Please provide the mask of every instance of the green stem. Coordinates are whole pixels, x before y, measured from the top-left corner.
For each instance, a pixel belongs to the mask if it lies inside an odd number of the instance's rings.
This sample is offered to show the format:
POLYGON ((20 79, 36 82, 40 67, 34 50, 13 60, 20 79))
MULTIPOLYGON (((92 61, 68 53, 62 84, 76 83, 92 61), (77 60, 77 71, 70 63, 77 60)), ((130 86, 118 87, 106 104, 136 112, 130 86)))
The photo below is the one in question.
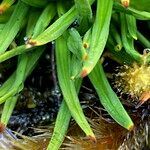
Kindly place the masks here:
POLYGON ((137 35, 139 40, 146 48, 150 48, 150 42, 141 32, 137 31, 137 35))

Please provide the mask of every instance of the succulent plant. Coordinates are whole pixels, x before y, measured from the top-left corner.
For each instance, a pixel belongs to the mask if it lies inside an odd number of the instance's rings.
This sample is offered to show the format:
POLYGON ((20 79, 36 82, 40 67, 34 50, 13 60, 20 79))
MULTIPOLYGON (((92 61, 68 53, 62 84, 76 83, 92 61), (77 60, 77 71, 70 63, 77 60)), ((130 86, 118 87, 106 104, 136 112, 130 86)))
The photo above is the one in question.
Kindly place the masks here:
POLYGON ((9 75, 0 88, 0 104, 4 104, 3 110, 1 116, 1 121, 6 127, 17 102, 19 96, 24 87, 24 84, 28 77, 34 69, 39 59, 46 49, 51 50, 50 42, 53 47, 55 52, 56 58, 57 75, 59 84, 63 97, 62 103, 58 113, 53 134, 49 145, 47 149, 56 150, 61 146, 68 128, 71 117, 72 117, 90 140, 96 142, 96 137, 82 109, 78 95, 80 88, 85 77, 89 78, 97 94, 102 105, 112 118, 120 125, 128 130, 133 130, 134 124, 108 80, 101 61, 107 57, 114 60, 122 66, 116 76, 116 84, 123 92, 128 93, 132 96, 138 97, 140 103, 138 107, 144 102, 149 100, 150 96, 150 77, 148 76, 150 69, 149 63, 150 59, 149 53, 142 55, 143 48, 150 48, 149 35, 147 34, 150 28, 149 19, 150 21, 150 13, 149 0, 96 0, 74 0, 69 1, 57 0, 16 0, 2 0, 0 6, 0 63, 7 63, 11 60, 15 66, 15 70, 12 66, 13 73, 9 75))

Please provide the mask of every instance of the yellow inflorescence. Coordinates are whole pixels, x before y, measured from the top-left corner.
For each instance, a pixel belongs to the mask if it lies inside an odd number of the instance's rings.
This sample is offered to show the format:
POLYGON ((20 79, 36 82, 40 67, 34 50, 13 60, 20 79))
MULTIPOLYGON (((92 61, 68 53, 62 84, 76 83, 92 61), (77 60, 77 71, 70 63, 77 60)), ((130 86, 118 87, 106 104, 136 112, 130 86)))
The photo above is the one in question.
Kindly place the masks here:
POLYGON ((146 65, 147 64, 139 65, 136 63, 134 63, 130 66, 125 65, 119 68, 118 72, 115 76, 115 86, 121 90, 123 92, 130 94, 131 96, 140 98, 141 97, 143 93, 149 93, 150 89, 150 66, 146 65))

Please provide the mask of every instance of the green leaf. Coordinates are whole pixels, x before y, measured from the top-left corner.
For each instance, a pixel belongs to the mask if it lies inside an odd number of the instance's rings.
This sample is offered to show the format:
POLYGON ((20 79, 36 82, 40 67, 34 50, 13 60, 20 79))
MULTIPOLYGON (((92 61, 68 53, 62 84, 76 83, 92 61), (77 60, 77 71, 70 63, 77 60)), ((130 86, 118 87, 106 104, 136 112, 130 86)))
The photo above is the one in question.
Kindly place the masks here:
POLYGON ((60 147, 65 137, 65 135, 67 132, 68 126, 69 128, 69 124, 71 117, 71 115, 69 110, 65 102, 66 101, 63 101, 59 110, 55 124, 54 130, 49 144, 47 148, 47 150, 51 150, 50 149, 54 150, 58 150, 60 147))
POLYGON ((145 11, 150 12, 150 1, 148 0, 130 0, 130 7, 131 7, 138 10, 143 11, 145 11))
POLYGON ((22 55, 20 57, 21 61, 18 61, 18 65, 17 69, 9 78, 0 88, 0 97, 1 101, 0 103, 4 102, 6 99, 6 102, 5 102, 1 117, 1 122, 3 122, 6 126, 12 113, 14 108, 17 101, 18 96, 18 92, 20 92, 21 91, 23 87, 23 83, 28 76, 34 68, 38 60, 42 53, 43 53, 44 49, 43 47, 39 47, 33 54, 32 51, 29 55, 31 56, 29 57, 26 55, 28 54, 22 55), (28 62, 27 59, 27 57, 28 58, 28 62), (21 83, 21 87, 20 85, 21 83))
POLYGON ((112 10, 113 1, 111 0, 100 0, 102 1, 97 1, 97 8, 96 19, 93 26, 92 30, 91 39, 89 45, 90 49, 87 57, 89 57, 84 61, 82 69, 80 73, 80 76, 83 77, 89 74, 92 70, 98 61, 103 51, 108 37, 109 31, 109 27, 112 10))
POLYGON ((80 70, 82 66, 82 60, 79 60, 74 54, 71 59, 71 69, 72 67, 71 72, 71 77, 69 77, 73 80, 77 77, 80 70))
POLYGON ((69 50, 80 60, 84 60, 84 59, 87 55, 87 53, 84 47, 83 46, 82 38, 81 37, 77 30, 75 28, 71 28, 69 31, 70 35, 67 41, 67 45, 69 50))
POLYGON ((20 90, 22 90, 23 83, 21 82, 23 81, 26 69, 26 64, 27 66, 28 59, 27 55, 20 55, 19 59, 18 60, 18 64, 17 68, 14 82, 11 86, 11 87, 7 93, 1 97, 0 98, 0 104, 4 102, 12 96, 13 96, 20 92, 20 90))
POLYGON ((7 127, 8 122, 15 107, 17 101, 18 95, 14 96, 7 99, 9 100, 5 100, 7 101, 5 102, 1 116, 1 123, 5 124, 7 127))
POLYGON ((80 17, 84 20, 89 20, 90 23, 92 19, 92 12, 90 4, 88 0, 74 0, 75 2, 75 6, 78 12, 80 17))
POLYGON ((76 18, 77 14, 76 10, 73 8, 72 8, 58 19, 51 25, 42 33, 38 36, 37 37, 30 40, 29 39, 29 44, 34 45, 32 46, 36 45, 36 46, 45 44, 52 41, 56 39, 63 34, 63 33, 71 24, 76 18))
POLYGON ((36 7, 41 7, 39 8, 45 7, 48 3, 48 1, 46 0, 31 0, 33 1, 29 0, 22 0, 23 2, 31 6, 36 7))
POLYGON ((136 20, 134 16, 126 14, 127 26, 129 32, 132 38, 133 37, 136 41, 137 39, 137 31, 136 20))
MULTIPOLYGON (((73 7, 58 19, 51 25, 42 33, 38 36, 37 37, 30 40, 29 40, 28 44, 32 46, 36 46, 43 45, 56 39, 63 34, 66 29, 71 25, 76 18, 77 18, 78 14, 75 8, 76 7, 73 7)), ((89 0, 90 4, 91 4, 95 1, 93 0, 89 0)))
POLYGON ((15 78, 15 71, 2 85, 0 88, 0 97, 4 96, 9 90, 14 82, 15 78))
MULTIPOLYGON (((64 100, 63 101, 59 110, 55 124, 54 130, 49 144, 47 150, 51 149, 54 150, 58 150, 60 147, 65 137, 65 135, 67 132, 68 126, 69 128, 69 123, 71 118, 71 114, 67 106, 67 105, 64 100)), ((75 81, 75 84, 77 91, 78 94, 81 84, 81 79, 79 79, 75 81)))
POLYGON ((112 89, 107 80, 105 74, 101 65, 102 64, 97 64, 95 68, 93 70, 89 75, 89 77, 95 89, 96 90, 102 104, 107 111, 114 120, 118 123, 125 128, 129 130, 133 129, 134 124, 123 107, 117 96, 112 89))
POLYGON ((126 64, 131 65, 134 61, 134 59, 127 53, 126 52, 124 48, 123 48, 119 51, 117 51, 114 49, 115 45, 116 44, 110 43, 109 38, 106 46, 108 49, 109 50, 109 54, 108 54, 111 59, 115 60, 115 61, 120 63, 121 64, 126 64))
POLYGON ((28 11, 28 9, 29 7, 25 4, 23 2, 19 1, 11 17, 7 23, 5 25, 2 31, 1 30, 0 39, 0 54, 1 54, 6 51, 6 50, 9 46, 10 44, 13 40, 19 31, 23 22, 28 11))
POLYGON ((17 46, 17 47, 8 51, 7 51, 4 53, 0 55, 0 62, 2 62, 15 56, 18 55, 22 54, 29 51, 30 50, 35 49, 33 48, 26 48, 26 45, 20 45, 22 46, 17 46))
POLYGON ((85 33, 88 29, 92 22, 92 12, 90 4, 88 0, 74 0, 75 2, 75 6, 79 15, 79 22, 80 26, 78 28, 81 34, 85 33))
POLYGON ((70 63, 70 52, 67 48, 66 42, 64 38, 62 37, 61 37, 56 40, 56 59, 58 76, 59 84, 61 89, 66 103, 69 109, 72 116, 75 120, 77 123, 86 134, 86 135, 92 137, 94 140, 95 138, 95 137, 84 115, 81 107, 79 101, 75 87, 74 82, 71 80, 70 79, 71 68, 70 63))
POLYGON ((16 6, 13 6, 11 7, 3 13, 1 14, 0 15, 0 23, 6 23, 10 18, 16 6))
POLYGON ((150 48, 150 40, 149 42, 148 38, 145 37, 141 32, 137 31, 138 40, 146 47, 144 48, 150 48))
POLYGON ((32 8, 29 12, 29 16, 27 25, 26 30, 26 38, 31 38, 31 37, 33 34, 34 29, 36 24, 38 20, 40 15, 41 15, 41 11, 37 10, 32 8))
POLYGON ((14 0, 3 0, 0 5, 0 14, 4 13, 9 7, 10 9, 10 6, 16 1, 14 0))
POLYGON ((39 18, 34 29, 32 38, 38 37, 37 36, 41 33, 42 33, 49 24, 51 20, 52 20, 56 13, 56 8, 54 4, 52 3, 50 3, 50 4, 46 6, 39 18))
MULTIPOLYGON (((150 1, 148 0, 129 0, 129 7, 130 7, 137 10, 141 11, 145 11, 150 12, 150 1)), ((119 3, 121 6, 120 1, 122 0, 114 0, 118 2, 116 3, 119 3)))
POLYGON ((117 28, 114 23, 111 23, 110 28, 110 33, 108 39, 109 41, 110 39, 111 43, 113 42, 112 46, 113 44, 114 46, 114 50, 119 51, 122 49, 122 42, 120 34, 118 30, 117 29, 117 28))
POLYGON ((122 6, 122 5, 117 2, 114 2, 114 9, 118 11, 133 15, 133 17, 134 15, 136 19, 143 20, 150 20, 150 13, 149 12, 143 11, 138 10, 131 7, 126 8, 122 6))
POLYGON ((133 39, 129 34, 128 30, 126 17, 124 13, 120 13, 121 28, 121 34, 123 45, 126 51, 130 56, 134 58, 134 60, 138 62, 142 61, 141 58, 140 52, 139 54, 136 50, 135 50, 133 42, 134 42, 133 39))

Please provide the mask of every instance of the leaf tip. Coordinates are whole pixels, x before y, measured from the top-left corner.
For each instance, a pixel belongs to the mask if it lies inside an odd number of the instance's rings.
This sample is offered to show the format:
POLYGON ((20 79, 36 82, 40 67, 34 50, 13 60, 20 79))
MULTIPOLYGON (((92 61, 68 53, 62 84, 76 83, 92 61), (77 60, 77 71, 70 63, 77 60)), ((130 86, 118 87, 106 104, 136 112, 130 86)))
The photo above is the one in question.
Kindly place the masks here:
POLYGON ((30 46, 34 46, 38 45, 36 41, 31 39, 30 39, 27 44, 32 45, 30 46))
POLYGON ((85 138, 88 140, 92 141, 94 143, 98 142, 97 141, 96 137, 93 135, 89 135, 85 138))
POLYGON ((3 1, 0 5, 0 15, 4 13, 10 6, 8 3, 3 3, 3 1))
POLYGON ((130 0, 121 0, 122 5, 126 8, 129 6, 130 2, 130 0))
POLYGON ((87 69, 82 69, 80 76, 83 78, 84 77, 88 75, 88 73, 87 69))
POLYGON ((132 123, 127 129, 130 131, 132 131, 134 128, 134 124, 132 123))
POLYGON ((5 129, 5 124, 1 123, 0 124, 0 133, 2 133, 5 129))
POLYGON ((4 8, 0 6, 0 15, 3 14, 4 10, 4 8))

